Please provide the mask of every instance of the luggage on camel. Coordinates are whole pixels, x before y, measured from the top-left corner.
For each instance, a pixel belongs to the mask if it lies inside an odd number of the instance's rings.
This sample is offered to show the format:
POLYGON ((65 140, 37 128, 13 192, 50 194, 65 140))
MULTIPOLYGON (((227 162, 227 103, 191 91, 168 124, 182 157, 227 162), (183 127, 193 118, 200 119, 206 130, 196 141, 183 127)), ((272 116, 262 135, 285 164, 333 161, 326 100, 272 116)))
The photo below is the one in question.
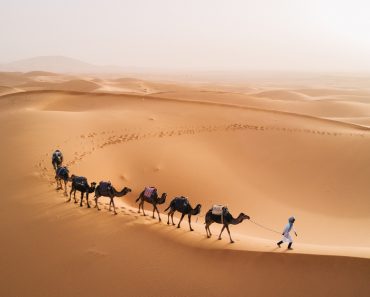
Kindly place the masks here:
POLYGON ((212 206, 212 214, 215 215, 220 215, 225 214, 226 210, 227 212, 227 207, 223 205, 217 204, 216 204, 212 206))
POLYGON ((184 196, 181 196, 177 198, 180 200, 184 207, 186 207, 189 203, 188 198, 184 196))
POLYGON ((145 197, 147 198, 151 198, 151 196, 157 192, 157 189, 154 187, 145 187, 144 194, 145 197))
POLYGON ((78 176, 74 176, 72 182, 73 180, 73 183, 83 186, 87 184, 88 184, 87 181, 86 177, 78 176))
POLYGON ((213 205, 211 210, 212 214, 212 215, 216 215, 221 217, 221 222, 223 225, 224 221, 224 216, 228 213, 228 209, 227 206, 222 205, 218 204, 214 205, 213 205))
POLYGON ((68 175, 69 173, 69 171, 67 167, 58 167, 56 170, 56 174, 57 176, 61 176, 68 175))
POLYGON ((99 184, 100 192, 103 193, 110 193, 112 190, 112 186, 110 181, 101 181, 99 184))

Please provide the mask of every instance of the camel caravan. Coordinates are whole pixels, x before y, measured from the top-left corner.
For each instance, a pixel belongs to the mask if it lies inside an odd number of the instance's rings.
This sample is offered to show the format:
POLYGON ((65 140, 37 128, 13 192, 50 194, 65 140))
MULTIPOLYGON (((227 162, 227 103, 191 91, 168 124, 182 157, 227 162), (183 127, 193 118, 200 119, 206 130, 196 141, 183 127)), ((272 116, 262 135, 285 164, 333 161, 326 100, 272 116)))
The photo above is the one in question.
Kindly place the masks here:
MULTIPOLYGON (((81 192, 80 203, 81 208, 85 194, 87 207, 90 208, 89 199, 89 194, 94 193, 95 207, 100 211, 98 200, 101 196, 110 198, 109 209, 113 206, 113 211, 115 215, 117 214, 114 202, 114 197, 122 197, 131 192, 131 188, 125 187, 120 191, 117 191, 115 187, 108 181, 93 182, 89 184, 87 178, 82 176, 70 175, 67 166, 63 166, 63 156, 60 150, 56 150, 52 156, 52 164, 56 173, 55 177, 57 186, 56 190, 63 190, 62 182, 64 185, 64 195, 68 197, 67 190, 67 184, 71 181, 71 188, 67 202, 71 201, 73 192, 74 203, 78 203, 76 196, 76 191, 81 192)), ((230 235, 229 225, 236 225, 251 217, 241 212, 237 218, 233 217, 226 206, 222 205, 214 205, 208 211, 205 216, 205 227, 207 238, 211 237, 210 225, 214 223, 223 225, 218 238, 220 241, 224 228, 228 232, 231 243, 234 243, 230 235)), ((168 217, 167 224, 170 225, 170 217, 173 226, 174 224, 173 217, 176 211, 182 215, 177 225, 178 229, 183 219, 187 214, 190 231, 194 231, 191 225, 191 217, 199 215, 201 211, 201 204, 198 204, 193 208, 188 198, 183 196, 179 196, 172 199, 169 205, 164 211, 168 211, 168 217)), ((139 205, 138 214, 142 209, 143 216, 146 216, 144 209, 144 203, 147 202, 153 206, 153 210, 152 217, 155 218, 155 212, 157 212, 159 222, 161 219, 158 206, 166 202, 167 193, 158 194, 158 190, 152 186, 145 188, 140 194, 136 201, 139 205)))

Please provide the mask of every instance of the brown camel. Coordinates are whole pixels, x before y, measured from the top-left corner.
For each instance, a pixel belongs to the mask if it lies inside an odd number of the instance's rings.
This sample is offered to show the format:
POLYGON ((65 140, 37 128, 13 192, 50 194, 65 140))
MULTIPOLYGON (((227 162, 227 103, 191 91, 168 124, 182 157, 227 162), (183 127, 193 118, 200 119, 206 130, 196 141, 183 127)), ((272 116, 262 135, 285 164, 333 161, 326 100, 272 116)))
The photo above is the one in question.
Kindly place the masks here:
POLYGON ((140 199, 139 206, 138 214, 139 213, 141 208, 145 217, 146 215, 144 211, 144 202, 147 202, 153 205, 153 213, 152 217, 155 218, 154 213, 156 210, 159 218, 159 221, 161 221, 160 215, 158 210, 157 205, 159 205, 165 203, 166 198, 167 194, 165 193, 164 192, 160 198, 159 199, 157 192, 155 188, 152 192, 150 197, 148 197, 145 195, 143 194, 147 191, 146 190, 142 191, 136 201, 137 203, 140 199))
POLYGON ((197 215, 200 213, 201 205, 197 204, 195 208, 193 209, 190 204, 187 198, 183 196, 179 197, 175 197, 171 202, 169 206, 165 211, 170 210, 168 214, 168 220, 167 224, 169 225, 169 219, 171 215, 172 225, 175 225, 173 220, 173 216, 176 211, 180 212, 182 214, 179 222, 177 228, 180 228, 181 221, 182 221, 185 215, 188 215, 188 219, 189 223, 190 231, 194 231, 193 230, 191 226, 191 216, 193 215, 197 215))
POLYGON ((231 237, 231 235, 229 229, 229 224, 236 225, 240 223, 244 220, 246 219, 250 219, 250 217, 244 213, 240 213, 238 217, 237 218, 233 218, 233 217, 230 213, 226 207, 224 207, 221 215, 216 215, 212 213, 212 209, 210 209, 207 213, 205 218, 205 222, 206 226, 205 227, 208 239, 209 238, 210 238, 212 234, 209 227, 214 222, 219 224, 223 224, 223 226, 219 236, 218 239, 221 240, 221 235, 225 228, 227 229, 230 238, 230 242, 234 244, 234 242, 231 237))
POLYGON ((110 198, 109 211, 111 211, 111 206, 113 205, 115 216, 117 213, 115 207, 114 201, 114 197, 121 197, 125 195, 130 192, 132 190, 126 187, 125 187, 119 192, 109 183, 111 182, 105 182, 101 181, 95 190, 95 209, 96 207, 99 211, 101 210, 98 205, 98 198, 102 196, 110 198))

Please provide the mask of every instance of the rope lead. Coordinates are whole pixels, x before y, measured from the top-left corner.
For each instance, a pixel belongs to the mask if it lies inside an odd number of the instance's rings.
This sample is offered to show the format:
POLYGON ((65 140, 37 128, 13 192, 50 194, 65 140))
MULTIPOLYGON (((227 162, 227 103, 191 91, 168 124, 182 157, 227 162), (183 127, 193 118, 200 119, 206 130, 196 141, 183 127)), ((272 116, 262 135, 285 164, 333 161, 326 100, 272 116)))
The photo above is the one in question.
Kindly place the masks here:
POLYGON ((279 232, 270 228, 264 226, 250 219, 249 220, 250 222, 266 230, 279 234, 281 234, 281 232, 279 232))

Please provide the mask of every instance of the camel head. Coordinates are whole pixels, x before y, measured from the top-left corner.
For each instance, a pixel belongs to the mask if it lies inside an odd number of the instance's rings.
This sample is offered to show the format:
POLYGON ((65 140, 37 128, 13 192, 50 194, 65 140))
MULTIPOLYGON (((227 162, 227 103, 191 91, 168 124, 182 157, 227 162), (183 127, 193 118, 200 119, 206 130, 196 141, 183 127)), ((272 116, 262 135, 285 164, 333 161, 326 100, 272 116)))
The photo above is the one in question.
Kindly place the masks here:
POLYGON ((201 208, 201 204, 197 204, 195 208, 194 209, 194 215, 198 215, 200 212, 201 208))
POLYGON ((96 184, 98 184, 96 182, 92 182, 89 190, 92 192, 94 192, 96 188, 96 184))
POLYGON ((127 193, 131 192, 132 190, 130 188, 126 187, 124 187, 124 191, 127 193))
POLYGON ((167 193, 163 193, 160 198, 159 197, 157 203, 160 204, 161 204, 165 203, 167 195, 167 193))
POLYGON ((242 212, 239 216, 239 218, 243 220, 248 219, 249 221, 250 217, 249 216, 243 213, 242 212))

